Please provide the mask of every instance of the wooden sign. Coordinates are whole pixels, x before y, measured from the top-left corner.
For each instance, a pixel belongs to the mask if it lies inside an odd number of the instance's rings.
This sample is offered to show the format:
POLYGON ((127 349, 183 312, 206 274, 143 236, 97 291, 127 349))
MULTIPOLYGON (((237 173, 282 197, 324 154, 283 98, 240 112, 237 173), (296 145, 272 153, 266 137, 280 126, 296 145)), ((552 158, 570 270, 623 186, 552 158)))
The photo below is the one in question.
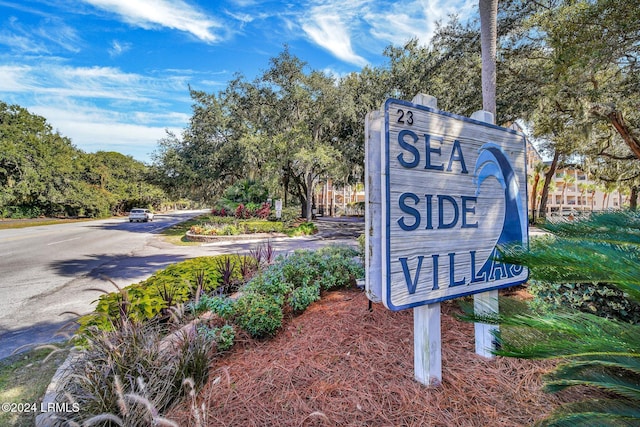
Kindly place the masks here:
POLYGON ((369 298, 380 300, 391 310, 400 310, 523 283, 528 278, 528 270, 524 267, 500 263, 494 260, 497 245, 516 243, 526 245, 528 237, 526 181, 525 136, 518 132, 405 101, 390 99, 385 102, 382 112, 371 113, 367 123, 367 151, 368 209, 380 212, 375 215, 367 214, 367 232, 370 243, 368 258, 372 267, 379 263, 379 271, 373 269, 367 278, 369 298))

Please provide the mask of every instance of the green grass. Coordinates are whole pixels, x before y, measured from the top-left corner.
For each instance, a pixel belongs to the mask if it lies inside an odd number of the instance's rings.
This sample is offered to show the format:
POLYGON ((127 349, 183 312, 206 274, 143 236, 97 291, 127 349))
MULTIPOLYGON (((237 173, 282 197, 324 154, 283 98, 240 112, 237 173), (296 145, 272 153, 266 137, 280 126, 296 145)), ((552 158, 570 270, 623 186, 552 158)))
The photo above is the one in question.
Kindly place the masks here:
MULTIPOLYGON (((68 354, 68 349, 56 353, 47 358, 52 349, 39 349, 11 356, 0 361, 0 403, 9 403, 36 404, 38 411, 46 389, 57 369, 63 362, 68 354)), ((30 412, 14 413, 0 411, 0 425, 10 427, 32 427, 35 423, 35 417, 37 413, 30 412)))
POLYGON ((35 218, 31 219, 22 219, 18 220, 6 219, 0 219, 0 230, 7 229, 18 229, 37 226, 51 225, 67 223, 72 222, 80 222, 94 220, 89 218, 75 219, 67 219, 45 218, 35 218))
POLYGON ((205 214, 177 224, 165 229, 160 233, 165 241, 172 244, 180 246, 197 246, 202 243, 197 242, 191 242, 186 239, 186 233, 192 226, 201 224, 207 221, 210 215, 205 214))

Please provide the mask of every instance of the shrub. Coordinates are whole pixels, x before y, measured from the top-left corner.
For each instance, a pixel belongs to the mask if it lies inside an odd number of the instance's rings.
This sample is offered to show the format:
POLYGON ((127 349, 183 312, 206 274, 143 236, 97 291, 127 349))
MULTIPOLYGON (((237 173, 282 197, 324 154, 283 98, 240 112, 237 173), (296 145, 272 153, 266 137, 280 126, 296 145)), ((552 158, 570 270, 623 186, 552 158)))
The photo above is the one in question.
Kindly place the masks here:
POLYGON ((223 319, 230 320, 235 312, 235 301, 225 296, 210 296, 205 294, 202 295, 197 303, 191 303, 189 306, 192 312, 196 315, 209 311, 223 319))
POLYGON ((229 350, 233 346, 235 338, 235 329, 230 325, 226 325, 219 327, 215 327, 211 328, 205 325, 201 325, 197 330, 198 334, 201 334, 205 336, 209 339, 216 343, 217 350, 221 352, 229 350))
POLYGON ((243 292, 263 294, 275 299, 277 303, 283 305, 286 295, 293 290, 293 286, 284 278, 281 267, 277 265, 273 265, 273 266, 258 274, 251 279, 243 288, 243 292))
POLYGON ((236 302, 236 317, 235 322, 242 328, 255 338, 262 338, 274 335, 282 325, 283 313, 281 305, 274 296, 253 292, 249 292, 242 295, 236 302))
POLYGON ((284 232, 285 228, 283 223, 279 222, 262 220, 252 220, 242 221, 242 225, 246 233, 257 233, 284 232))
POLYGON ((317 233, 317 228, 314 223, 308 222, 304 222, 295 227, 286 233, 291 237, 310 235, 317 233))
POLYGON ((320 299, 320 285, 310 285, 308 286, 304 286, 294 289, 289 296, 288 300, 289 304, 294 311, 304 311, 312 303, 320 299))
POLYGON ((528 290, 534 297, 532 308, 544 311, 553 311, 566 308, 573 308, 586 313, 590 313, 610 319, 615 319, 635 324, 640 323, 640 304, 628 298, 627 294, 614 286, 603 283, 548 283, 536 281, 531 281, 528 290))
POLYGON ((261 219, 265 219, 269 218, 271 211, 271 206, 269 203, 265 202, 255 211, 255 216, 261 219))
MULTIPOLYGON (((286 206, 288 207, 283 207, 279 221, 289 225, 293 224, 296 221, 301 217, 301 210, 299 206, 286 206)), ((271 211, 270 218, 272 220, 277 220, 275 217, 275 210, 271 211)))
MULTIPOLYGON (((186 302, 195 297, 195 293, 198 288, 198 275, 202 277, 201 290, 206 293, 215 291, 222 283, 222 274, 219 266, 226 264, 225 260, 237 259, 237 255, 222 255, 213 257, 198 257, 172 265, 163 270, 157 272, 146 280, 125 288, 118 292, 109 293, 100 297, 94 313, 80 319, 81 328, 80 332, 93 325, 106 330, 112 329, 124 313, 127 318, 136 321, 143 321, 152 319, 159 315, 168 315, 167 309, 173 305, 186 302)), ((233 262, 231 279, 240 279, 239 262, 233 262)))
POLYGON ((248 209, 242 203, 237 206, 237 207, 235 211, 235 218, 240 219, 246 219, 250 217, 250 213, 248 209))

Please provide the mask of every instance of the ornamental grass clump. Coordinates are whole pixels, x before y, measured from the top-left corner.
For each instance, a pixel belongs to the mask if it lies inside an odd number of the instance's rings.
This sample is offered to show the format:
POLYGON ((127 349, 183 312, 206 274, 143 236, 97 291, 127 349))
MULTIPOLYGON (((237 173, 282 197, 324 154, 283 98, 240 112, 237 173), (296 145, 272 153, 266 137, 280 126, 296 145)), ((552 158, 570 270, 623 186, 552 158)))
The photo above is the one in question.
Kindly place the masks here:
MULTIPOLYGON (((556 307, 533 314, 502 315, 492 318, 470 317, 480 321, 500 323, 502 327, 496 337, 500 345, 495 354, 512 357, 543 359, 560 359, 561 363, 544 378, 546 391, 555 392, 579 385, 606 392, 563 406, 540 424, 547 426, 623 426, 640 425, 640 325, 611 315, 613 304, 606 302, 582 311, 581 303, 569 307, 556 307)), ((640 304, 640 215, 636 212, 626 212, 593 214, 590 218, 574 222, 547 223, 543 227, 554 235, 533 241, 529 250, 516 247, 502 248, 500 261, 528 266, 537 287, 549 286, 552 290, 559 284, 578 284, 589 283, 591 288, 603 283, 618 292, 603 296, 614 301, 627 301, 632 304, 640 304)), ((588 289, 577 287, 574 292, 588 289)))
POLYGON ((170 330, 167 325, 156 322, 134 322, 124 319, 116 330, 106 331, 93 327, 85 336, 86 341, 80 357, 72 363, 73 375, 67 376, 63 385, 64 393, 58 396, 60 403, 69 403, 79 411, 55 414, 61 425, 102 425, 109 426, 176 425, 160 415, 185 394, 181 385, 188 379, 197 389, 208 379, 209 355, 215 343, 212 338, 203 334, 192 336, 184 335, 168 343, 165 337, 170 330))

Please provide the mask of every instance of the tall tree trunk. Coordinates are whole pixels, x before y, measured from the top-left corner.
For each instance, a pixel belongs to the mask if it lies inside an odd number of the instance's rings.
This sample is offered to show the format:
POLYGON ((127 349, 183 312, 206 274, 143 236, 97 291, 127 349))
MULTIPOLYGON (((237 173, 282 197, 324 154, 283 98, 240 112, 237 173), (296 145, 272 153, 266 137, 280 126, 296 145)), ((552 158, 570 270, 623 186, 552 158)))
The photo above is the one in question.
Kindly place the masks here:
POLYGON ((482 65, 482 86, 483 110, 493 113, 494 123, 497 121, 496 110, 496 54, 497 32, 497 12, 498 0, 479 0, 479 8, 481 24, 481 43, 482 65))
POLYGON ((313 218, 313 184, 314 178, 312 172, 307 172, 306 177, 306 219, 310 222, 313 218))
POLYGON ((539 218, 544 219, 546 218, 546 208, 548 197, 549 190, 549 186, 557 168, 560 156, 559 152, 557 150, 554 152, 554 156, 549 169, 546 175, 541 196, 539 214, 539 218))
POLYGON ((536 210, 537 194, 537 190, 539 182, 540 176, 538 173, 536 173, 532 187, 531 204, 532 215, 531 219, 531 223, 535 223, 536 219, 536 210))
POLYGON ((283 185, 283 193, 284 191, 283 200, 283 206, 286 207, 288 206, 288 195, 289 191, 290 173, 290 169, 287 163, 287 166, 283 168, 283 172, 284 172, 282 181, 283 185))
POLYGON ((638 190, 638 186, 634 185, 631 187, 630 200, 630 209, 634 211, 637 210, 638 190))

